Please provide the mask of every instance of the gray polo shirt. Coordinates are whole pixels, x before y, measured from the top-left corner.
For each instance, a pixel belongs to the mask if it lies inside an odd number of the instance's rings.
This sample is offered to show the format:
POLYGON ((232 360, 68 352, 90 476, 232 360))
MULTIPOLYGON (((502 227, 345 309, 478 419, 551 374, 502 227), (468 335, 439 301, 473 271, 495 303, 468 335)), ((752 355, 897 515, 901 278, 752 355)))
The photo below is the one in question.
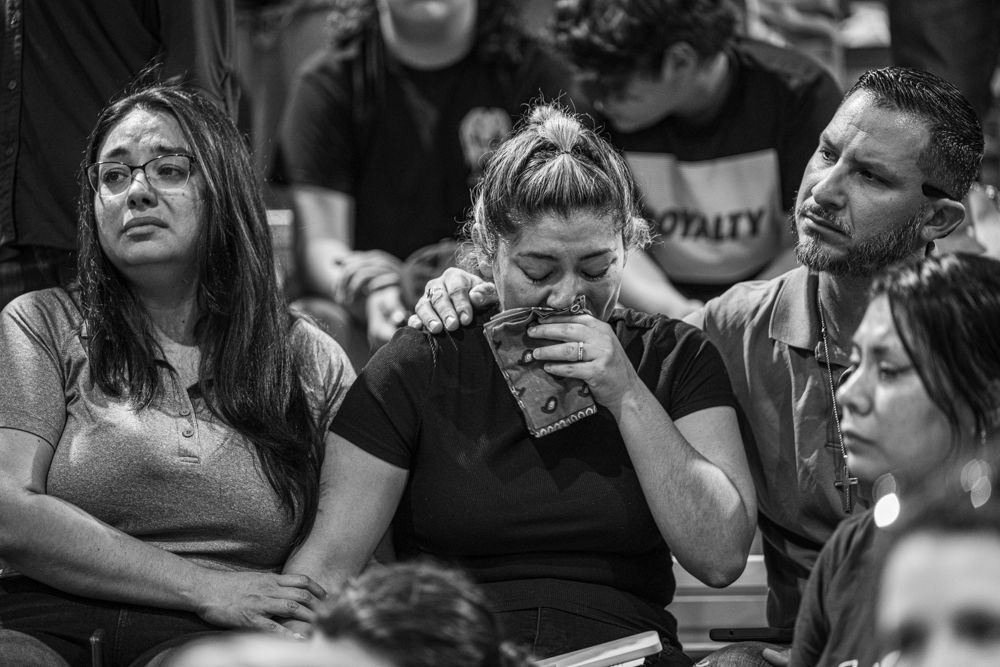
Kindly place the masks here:
MULTIPOLYGON (((136 412, 125 400, 105 395, 91 376, 81 315, 68 293, 60 288, 27 293, 7 306, 0 315, 0 427, 31 432, 49 443, 54 451, 47 479, 47 493, 67 501, 114 527, 155 546, 189 558, 207 567, 235 570, 278 570, 286 560, 296 529, 256 464, 256 456, 247 440, 212 416, 195 386, 184 390, 168 377, 173 371, 163 363, 165 392, 148 407, 136 412)), ((305 383, 314 409, 320 410, 322 401, 331 401, 335 411, 356 374, 339 345, 313 325, 299 319, 292 328, 292 340, 310 376, 305 383)))
MULTIPOLYGON (((769 586, 768 621, 773 627, 793 627, 805 584, 819 552, 845 514, 834 482, 837 470, 842 460, 834 422, 826 356, 820 339, 817 304, 818 277, 800 266, 770 281, 755 281, 737 284, 698 312, 694 323, 701 327, 722 354, 734 391, 754 434, 745 443, 758 498, 759 514, 769 586)), ((830 339, 830 365, 835 382, 847 367, 849 355, 830 339)))

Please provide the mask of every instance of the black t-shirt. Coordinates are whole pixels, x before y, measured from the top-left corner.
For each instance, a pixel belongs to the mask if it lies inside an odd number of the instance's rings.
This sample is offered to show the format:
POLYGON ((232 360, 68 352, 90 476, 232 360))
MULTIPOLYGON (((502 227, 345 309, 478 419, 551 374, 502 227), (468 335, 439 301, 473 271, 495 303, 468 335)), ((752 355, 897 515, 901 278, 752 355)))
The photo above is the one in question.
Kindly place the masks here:
POLYGON ((276 178, 288 184, 318 186, 353 196, 355 203, 354 249, 382 249, 402 259, 421 247, 455 236, 470 206, 470 187, 480 178, 483 155, 510 131, 526 104, 540 97, 554 99, 569 86, 567 69, 535 46, 529 46, 519 63, 488 59, 476 53, 440 70, 424 71, 404 66, 383 50, 368 83, 363 85, 362 47, 357 55, 345 58, 331 51, 319 53, 304 67, 293 88, 282 124, 276 178))
POLYGON ((879 561, 889 538, 875 524, 873 511, 869 510, 844 520, 822 550, 809 578, 796 621, 790 667, 836 666, 848 664, 858 667, 873 667, 879 663, 879 648, 875 634, 875 602, 879 561))
MULTIPOLYGON (((434 336, 405 328, 377 352, 351 388, 331 427, 334 432, 375 456, 409 471, 407 486, 394 522, 395 547, 401 559, 427 555, 465 567, 481 583, 547 578, 601 585, 632 594, 662 607, 671 601, 675 588, 670 552, 654 522, 616 422, 605 409, 545 437, 533 438, 484 337, 481 323, 452 334, 434 336)), ((710 407, 736 405, 721 358, 701 331, 676 320, 617 309, 609 321, 639 376, 674 420, 710 407)))

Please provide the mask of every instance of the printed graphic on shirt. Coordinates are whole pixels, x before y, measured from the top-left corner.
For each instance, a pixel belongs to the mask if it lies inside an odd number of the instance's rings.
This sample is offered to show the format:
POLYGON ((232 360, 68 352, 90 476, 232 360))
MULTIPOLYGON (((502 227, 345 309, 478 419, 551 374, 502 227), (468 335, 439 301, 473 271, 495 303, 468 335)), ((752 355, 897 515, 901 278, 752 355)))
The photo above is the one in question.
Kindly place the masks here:
POLYGON ((459 137, 464 157, 470 171, 470 187, 481 177, 484 155, 512 129, 510 116, 505 110, 498 108, 477 107, 470 110, 461 121, 459 128, 459 137))
POLYGON ((626 158, 643 193, 646 207, 657 237, 650 252, 671 279, 679 281, 709 284, 723 283, 741 279, 764 266, 781 251, 787 223, 780 204, 780 181, 778 157, 774 149, 698 162, 681 162, 671 154, 627 152, 626 158))

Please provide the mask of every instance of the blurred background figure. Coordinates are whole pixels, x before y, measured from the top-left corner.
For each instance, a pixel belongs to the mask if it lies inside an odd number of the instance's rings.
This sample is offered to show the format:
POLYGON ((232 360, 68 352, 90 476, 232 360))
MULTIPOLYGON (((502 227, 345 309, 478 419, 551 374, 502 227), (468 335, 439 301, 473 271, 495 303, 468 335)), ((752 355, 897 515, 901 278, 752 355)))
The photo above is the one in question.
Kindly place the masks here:
POLYGON ((830 73, 808 56, 738 35, 739 15, 729 0, 564 0, 556 4, 554 38, 557 48, 575 68, 582 90, 608 121, 610 142, 623 149, 640 188, 656 239, 651 249, 631 259, 622 284, 622 303, 632 308, 681 317, 738 281, 776 276, 795 265, 792 248, 796 239, 787 222, 800 176, 816 146, 820 132, 835 112, 842 94, 830 73))
MULTIPOLYGON (((236 0, 236 57, 241 95, 238 122, 241 129, 251 138, 254 159, 258 172, 265 178, 271 174, 278 141, 278 129, 290 86, 299 67, 317 51, 325 47, 331 37, 327 19, 339 0, 236 0)), ((287 209, 290 205, 282 188, 273 188, 265 186, 265 202, 270 209, 287 209)))
POLYGON ((234 17, 232 0, 108 0, 66 3, 61 0, 12 0, 4 3, 4 19, 0 34, 0 230, 0 308, 16 296, 28 291, 68 284, 76 270, 77 226, 77 178, 88 135, 101 110, 114 98, 154 59, 162 63, 160 78, 190 81, 235 116, 237 93, 233 59, 234 17))
POLYGON ((958 481, 938 475, 903 501, 903 510, 897 525, 893 526, 894 540, 882 562, 877 611, 877 627, 885 655, 880 664, 884 667, 937 667, 943 665, 961 665, 965 667, 996 667, 1000 654, 1000 498, 997 494, 996 455, 1000 442, 994 442, 990 461, 976 461, 962 467, 958 481))
POLYGON ((840 23, 849 11, 847 0, 740 0, 745 13, 745 29, 749 36, 800 51, 811 56, 826 67, 842 86, 851 82, 845 81, 844 49, 840 37, 840 23))
POLYGON ((891 41, 891 53, 894 64, 921 69, 937 74, 957 87, 970 102, 984 125, 993 101, 992 84, 1000 50, 1000 4, 994 0, 888 0, 891 41))
MULTIPOLYGON (((935 479, 944 485, 949 470, 962 467, 968 461, 1000 456, 1000 336, 1000 261, 973 255, 944 255, 910 261, 891 269, 873 282, 870 303, 853 338, 851 358, 837 394, 849 468, 858 478, 860 496, 873 508, 843 521, 821 552, 807 584, 796 624, 791 660, 792 667, 845 664, 875 665, 882 656, 871 632, 880 545, 885 536, 879 529, 894 520, 900 494, 935 479)), ((969 664, 956 658, 926 664, 969 664)), ((938 581, 935 587, 943 597, 949 595, 938 581)))
POLYGON ((377 347, 389 339, 418 295, 409 294, 453 262, 454 240, 469 203, 469 190, 480 177, 482 156, 507 133, 527 102, 540 96, 553 100, 570 87, 564 67, 544 53, 522 27, 517 4, 506 0, 341 0, 328 20, 333 32, 330 47, 309 60, 292 88, 281 130, 277 169, 282 181, 290 184, 297 233, 299 265, 306 288, 320 298, 304 301, 308 309, 328 323, 356 361, 366 359, 369 346, 377 347), (403 262, 419 250, 429 248, 415 262, 421 275, 409 282, 403 262))
POLYGON ((995 0, 886 0, 891 36, 891 56, 893 63, 925 70, 937 74, 957 87, 971 103, 982 123, 986 140, 986 152, 979 181, 966 198, 968 214, 965 224, 944 248, 986 253, 1000 260, 1000 219, 996 187, 1000 180, 1000 116, 995 104, 996 70, 1000 53, 1000 3, 995 0))

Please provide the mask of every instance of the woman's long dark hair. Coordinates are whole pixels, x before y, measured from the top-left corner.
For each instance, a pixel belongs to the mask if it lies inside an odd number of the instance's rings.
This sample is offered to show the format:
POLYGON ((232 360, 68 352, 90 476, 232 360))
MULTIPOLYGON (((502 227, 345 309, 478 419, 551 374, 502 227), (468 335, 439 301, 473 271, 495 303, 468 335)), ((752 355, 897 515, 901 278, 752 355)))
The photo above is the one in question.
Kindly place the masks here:
POLYGON ((906 261, 891 268, 875 280, 871 289, 872 299, 885 294, 899 336, 931 399, 946 416, 956 437, 962 432, 963 408, 972 417, 976 431, 981 434, 988 434, 1000 425, 1000 278, 1000 262, 988 257, 959 253, 906 261))
MULTIPOLYGON (((290 342, 292 318, 277 284, 270 236, 262 194, 244 139, 228 116, 199 93, 181 86, 157 84, 140 89, 113 103, 102 112, 88 142, 85 163, 95 162, 107 134, 137 108, 167 114, 177 120, 194 159, 193 170, 202 176, 203 188, 197 263, 199 321, 195 332, 201 352, 199 384, 210 411, 252 443, 262 473, 303 535, 311 521, 317 499, 325 419, 321 406, 310 408, 302 382, 303 366, 290 342)), ((93 377, 102 390, 113 396, 125 397, 137 411, 145 408, 164 390, 155 358, 163 353, 153 334, 151 320, 120 272, 114 267, 100 245, 92 190, 81 172, 79 218, 81 306, 89 334, 88 351, 93 377)))

